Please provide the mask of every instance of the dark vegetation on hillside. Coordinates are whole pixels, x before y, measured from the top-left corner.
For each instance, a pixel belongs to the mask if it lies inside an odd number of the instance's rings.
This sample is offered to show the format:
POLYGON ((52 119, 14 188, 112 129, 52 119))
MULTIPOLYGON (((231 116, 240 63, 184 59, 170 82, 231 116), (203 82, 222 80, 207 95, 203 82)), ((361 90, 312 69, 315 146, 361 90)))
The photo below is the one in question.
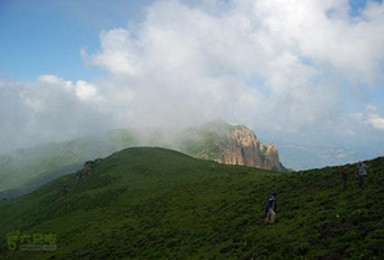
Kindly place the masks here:
POLYGON ((384 259, 384 157, 367 162, 369 169, 365 190, 358 189, 358 181, 351 176, 357 166, 349 164, 348 169, 351 174, 346 191, 341 191, 341 167, 333 167, 293 173, 278 173, 237 166, 222 165, 209 161, 198 160, 174 151, 155 148, 133 148, 116 153, 100 162, 85 179, 77 179, 72 175, 66 175, 25 196, 0 202, 0 235, 4 238, 0 244, 1 259, 63 259, 80 258, 84 259, 139 258, 145 259, 194 257, 199 258, 290 259, 384 259), (52 252, 35 252, 9 251, 4 235, 14 230, 30 234, 51 232, 57 235, 57 250, 52 252), (279 192, 276 225, 265 226, 264 221, 265 200, 273 189, 279 192), (68 187, 68 192, 63 193, 63 187, 68 187))

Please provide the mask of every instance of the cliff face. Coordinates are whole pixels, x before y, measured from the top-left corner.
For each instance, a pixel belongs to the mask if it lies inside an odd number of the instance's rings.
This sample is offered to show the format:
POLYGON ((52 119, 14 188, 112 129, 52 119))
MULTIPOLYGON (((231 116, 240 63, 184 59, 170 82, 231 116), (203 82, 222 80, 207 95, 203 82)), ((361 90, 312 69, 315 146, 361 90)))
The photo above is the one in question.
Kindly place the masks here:
POLYGON ((280 162, 278 151, 275 145, 269 144, 267 147, 264 143, 260 142, 254 132, 245 126, 234 126, 224 123, 211 123, 198 130, 198 135, 203 138, 199 141, 205 144, 200 146, 200 149, 195 149, 191 154, 197 157, 201 158, 214 160, 221 163, 236 165, 245 165, 269 170, 282 171, 286 170, 280 162))
POLYGON ((233 164, 250 166, 264 169, 280 171, 284 171, 284 168, 280 162, 277 148, 272 144, 266 145, 260 142, 253 131, 244 126, 240 126, 235 129, 229 132, 227 140, 223 140, 221 146, 223 150, 225 159, 224 163, 229 164, 233 164))

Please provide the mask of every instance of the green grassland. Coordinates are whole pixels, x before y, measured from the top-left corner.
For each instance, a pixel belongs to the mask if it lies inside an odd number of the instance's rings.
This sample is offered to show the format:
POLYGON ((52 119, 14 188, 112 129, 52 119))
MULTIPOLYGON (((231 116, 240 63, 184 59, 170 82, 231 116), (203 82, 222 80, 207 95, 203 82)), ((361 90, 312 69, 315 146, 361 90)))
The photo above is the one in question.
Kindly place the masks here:
MULTIPOLYGON (((72 175, 67 175, 53 181, 25 196, 0 202, 0 259, 122 259, 126 258, 153 259, 183 259, 187 258, 220 259, 236 258, 243 259, 384 259, 384 159, 380 158, 367 162, 369 169, 365 190, 359 190, 357 180, 350 176, 346 190, 341 192, 341 167, 333 167, 293 173, 279 173, 238 166, 221 165, 214 162, 195 159, 175 151, 156 148, 131 148, 114 154, 103 160, 86 178, 77 179, 72 175), (52 252, 10 251, 6 242, 6 234, 15 230, 28 234, 53 233, 57 235, 57 250, 52 252), (274 189, 279 192, 276 224, 268 226, 264 225, 264 210, 266 199, 274 189), (67 194, 63 193, 63 186, 71 188, 67 194)), ((349 171, 354 173, 356 165, 349 165, 349 171)))
MULTIPOLYGON (((82 164, 86 161, 100 157, 104 157, 126 148, 136 146, 156 146, 179 150, 194 157, 204 159, 225 161, 223 149, 230 141, 227 135, 236 129, 245 126, 234 126, 222 121, 212 121, 200 127, 182 129, 168 132, 164 130, 154 128, 142 129, 118 129, 96 135, 83 137, 68 141, 48 144, 30 148, 18 150, 8 154, 0 155, 0 199, 16 197, 27 193, 36 189, 46 183, 57 178, 81 168, 82 164)), ((266 158, 265 151, 258 151, 262 159, 266 158)))
POLYGON ((31 191, 52 180, 65 174, 79 169, 85 161, 100 157, 104 157, 125 148, 141 145, 157 146, 180 150, 195 157, 203 156, 208 158, 203 159, 212 159, 220 158, 224 161, 223 156, 218 146, 219 139, 226 135, 230 129, 230 125, 224 122, 212 122, 201 128, 190 128, 181 133, 179 137, 168 140, 171 137, 159 129, 118 129, 105 133, 93 136, 88 136, 68 141, 50 144, 24 149, 18 150, 9 154, 0 155, 0 199, 19 196, 31 191))

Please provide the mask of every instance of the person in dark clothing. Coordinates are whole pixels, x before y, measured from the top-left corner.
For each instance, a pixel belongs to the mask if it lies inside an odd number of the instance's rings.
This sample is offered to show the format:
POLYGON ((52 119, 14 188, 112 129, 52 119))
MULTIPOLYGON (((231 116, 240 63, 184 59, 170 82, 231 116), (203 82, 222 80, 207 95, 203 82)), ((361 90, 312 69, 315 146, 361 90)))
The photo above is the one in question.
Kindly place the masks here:
POLYGON ((273 195, 268 198, 266 209, 266 216, 265 223, 268 224, 272 224, 274 223, 276 218, 277 202, 277 192, 273 192, 272 194, 273 195))

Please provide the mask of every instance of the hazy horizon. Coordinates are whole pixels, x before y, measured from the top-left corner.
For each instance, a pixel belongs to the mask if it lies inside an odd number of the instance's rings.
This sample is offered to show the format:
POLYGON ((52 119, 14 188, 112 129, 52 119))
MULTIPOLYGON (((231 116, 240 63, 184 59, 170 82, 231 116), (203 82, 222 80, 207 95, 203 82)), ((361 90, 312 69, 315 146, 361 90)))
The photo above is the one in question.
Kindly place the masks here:
POLYGON ((70 139, 120 128, 155 127, 159 128, 197 126, 218 118, 232 123, 245 125, 252 129, 263 142, 277 144, 283 165, 297 169, 318 167, 384 156, 384 6, 381 0, 356 1, 352 0, 300 1, 259 0, 189 0, 139 1, 117 0, 112 4, 105 1, 56 1, 40 0, 0 1, 0 33, 4 39, 0 44, 0 121, 0 154, 21 148, 70 139))

